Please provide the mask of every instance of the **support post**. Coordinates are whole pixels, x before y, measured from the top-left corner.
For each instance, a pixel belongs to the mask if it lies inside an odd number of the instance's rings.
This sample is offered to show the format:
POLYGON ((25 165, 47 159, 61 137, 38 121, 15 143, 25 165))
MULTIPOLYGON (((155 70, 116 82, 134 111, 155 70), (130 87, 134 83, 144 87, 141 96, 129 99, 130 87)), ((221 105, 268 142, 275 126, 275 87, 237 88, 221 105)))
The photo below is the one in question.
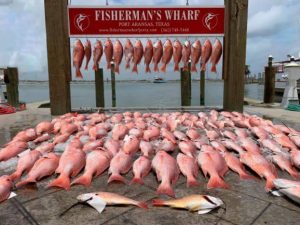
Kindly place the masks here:
MULTIPOLYGON (((202 71, 201 69, 200 76, 200 105, 203 106, 205 105, 205 71, 202 71)), ((202 65, 201 66, 202 68, 202 65)))
POLYGON ((111 82, 112 98, 112 107, 116 107, 116 96, 115 81, 115 67, 114 63, 111 63, 111 82))
POLYGON ((5 72, 7 73, 8 78, 8 82, 6 85, 7 96, 8 104, 12 105, 14 107, 18 107, 19 105, 19 92, 18 88, 19 86, 18 69, 14 67, 8 67, 5 72))
POLYGON ((275 92, 275 68, 273 68, 272 64, 272 60, 273 60, 272 56, 269 56, 268 61, 268 67, 265 67, 265 78, 264 95, 264 103, 272 103, 274 102, 275 92))
POLYGON ((183 106, 187 106, 191 105, 189 103, 189 71, 183 71, 183 68, 181 68, 181 105, 183 106))
POLYGON ((244 94, 244 85, 245 67, 246 51, 247 29, 248 7, 248 0, 225 0, 225 31, 224 54, 224 89, 223 106, 224 110, 231 111, 236 111, 243 112, 244 94))
POLYGON ((104 86, 103 73, 103 68, 98 68, 95 72, 95 78, 96 100, 96 107, 100 107, 104 108, 105 106, 104 86))
POLYGON ((189 96, 188 101, 189 106, 191 106, 192 92, 192 83, 191 68, 191 62, 189 62, 188 67, 188 88, 189 86, 188 91, 188 98, 189 96))
POLYGON ((67 12, 68 0, 44 0, 45 6, 46 35, 47 43, 48 65, 50 99, 51 115, 59 115, 67 113, 71 111, 70 85, 71 75, 70 50, 70 42, 68 34, 68 19, 67 12))

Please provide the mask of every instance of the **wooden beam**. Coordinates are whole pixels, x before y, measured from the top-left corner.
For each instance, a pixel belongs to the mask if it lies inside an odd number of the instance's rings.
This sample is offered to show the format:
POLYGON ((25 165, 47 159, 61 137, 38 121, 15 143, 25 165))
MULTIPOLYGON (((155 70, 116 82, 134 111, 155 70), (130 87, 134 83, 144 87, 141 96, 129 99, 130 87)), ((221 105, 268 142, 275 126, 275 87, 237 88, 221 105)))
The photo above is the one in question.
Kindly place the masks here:
POLYGON ((19 88, 18 90, 19 84, 18 69, 13 67, 8 67, 6 71, 5 69, 5 73, 7 73, 8 79, 8 83, 6 84, 7 98, 8 103, 14 107, 19 107, 19 88))
POLYGON ((181 75, 180 73, 181 79, 181 106, 188 106, 190 105, 189 94, 189 71, 183 71, 183 68, 181 68, 181 75))
POLYGON ((111 63, 111 82, 112 98, 112 107, 116 107, 116 94, 115 79, 115 67, 114 63, 111 63))
POLYGON ((49 85, 50 95, 50 99, 51 115, 60 115, 71 111, 70 85, 71 75, 70 52, 70 42, 68 34, 68 23, 67 10, 68 0, 44 0, 45 6, 45 10, 46 32, 48 61, 49 85))
POLYGON ((248 0, 225 0, 225 32, 224 55, 224 93, 223 106, 224 110, 231 111, 243 111, 244 93, 244 83, 245 67, 246 51, 247 29, 248 7, 248 0))
MULTIPOLYGON (((200 76, 200 106, 204 106, 205 104, 205 71, 202 71, 201 69, 200 76)), ((201 66, 202 68, 202 65, 201 66)))
POLYGON ((95 71, 95 78, 96 100, 96 107, 100 107, 104 108, 105 106, 104 86, 103 73, 103 68, 101 68, 95 71))
POLYGON ((275 69, 272 65, 272 57, 269 57, 268 62, 268 67, 265 67, 265 77, 264 94, 264 103, 274 103, 275 93, 275 69))

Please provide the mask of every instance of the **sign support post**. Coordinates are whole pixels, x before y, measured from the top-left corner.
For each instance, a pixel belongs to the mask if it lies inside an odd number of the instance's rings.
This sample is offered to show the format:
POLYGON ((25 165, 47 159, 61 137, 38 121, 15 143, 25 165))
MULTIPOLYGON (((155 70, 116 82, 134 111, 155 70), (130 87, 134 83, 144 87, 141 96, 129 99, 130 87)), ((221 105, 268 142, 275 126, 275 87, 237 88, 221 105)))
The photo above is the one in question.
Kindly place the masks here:
POLYGON ((68 0, 45 0, 45 13, 47 40, 48 68, 50 99, 51 115, 59 115, 67 113, 71 111, 70 83, 71 77, 70 47, 70 43, 68 31, 68 17, 67 12, 68 0))
POLYGON ((248 4, 248 0, 225 0, 225 36, 223 60, 224 82, 224 87, 223 106, 224 110, 231 111, 237 111, 242 112, 244 103, 244 85, 245 67, 246 51, 247 29, 248 4))

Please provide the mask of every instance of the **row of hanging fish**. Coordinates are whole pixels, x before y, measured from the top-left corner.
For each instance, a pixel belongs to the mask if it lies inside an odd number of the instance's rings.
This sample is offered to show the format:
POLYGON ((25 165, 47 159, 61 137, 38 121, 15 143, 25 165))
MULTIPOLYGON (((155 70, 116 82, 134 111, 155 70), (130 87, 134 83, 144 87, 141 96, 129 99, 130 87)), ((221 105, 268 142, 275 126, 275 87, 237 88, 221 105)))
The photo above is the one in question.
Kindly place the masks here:
POLYGON ((166 68, 173 57, 174 64, 174 71, 180 71, 180 63, 182 62, 183 66, 183 70, 187 70, 189 61, 191 61, 191 72, 197 72, 197 65, 200 61, 202 71, 206 71, 206 65, 210 59, 211 65, 211 71, 216 73, 216 67, 222 55, 222 44, 217 38, 213 46, 211 42, 208 38, 202 45, 200 40, 196 40, 192 43, 187 40, 182 44, 179 40, 175 40, 173 43, 168 38, 163 45, 162 40, 158 40, 153 44, 150 39, 148 39, 144 48, 141 40, 137 40, 133 45, 129 38, 127 39, 124 48, 120 40, 116 40, 114 44, 110 39, 105 40, 104 48, 100 40, 96 40, 93 50, 93 52, 90 40, 86 40, 84 47, 81 40, 77 39, 74 44, 73 49, 73 65, 76 69, 76 78, 82 78, 81 67, 85 57, 85 69, 87 71, 92 54, 93 56, 93 70, 97 70, 99 68, 99 64, 103 54, 104 53, 107 64, 107 69, 111 69, 111 62, 114 62, 115 66, 115 72, 120 74, 120 65, 124 56, 126 65, 126 69, 130 69, 132 63, 132 72, 138 73, 138 66, 141 62, 144 56, 144 63, 146 66, 145 73, 151 73, 150 63, 152 63, 154 68, 154 72, 166 72, 166 68), (161 63, 160 70, 159 67, 160 62, 161 63))
MULTIPOLYGON (((95 113, 90 115, 71 113, 55 118, 51 121, 43 121, 35 127, 21 131, 8 143, 0 151, 0 162, 7 161, 21 153, 15 172, 0 178, 0 201, 5 200, 9 195, 14 183, 19 188, 29 183, 36 183, 44 177, 55 174, 60 175, 51 181, 46 187, 57 187, 69 190, 71 186, 77 184, 89 186, 94 178, 108 171, 109 176, 107 182, 111 183, 116 181, 128 183, 127 179, 123 176, 132 170, 133 176, 131 183, 143 184, 145 179, 151 171, 156 174, 158 182, 157 194, 175 195, 173 188, 181 173, 187 178, 187 187, 199 185, 198 174, 200 169, 208 180, 207 188, 230 188, 224 177, 230 169, 238 174, 241 179, 257 179, 246 170, 245 165, 260 177, 266 180, 265 190, 270 191, 275 187, 279 187, 283 182, 277 182, 278 176, 276 166, 285 171, 294 179, 299 179, 300 159, 300 132, 284 125, 276 125, 272 121, 244 113, 232 112, 218 112, 213 110, 208 114, 201 112, 197 114, 176 112, 170 113, 154 113, 128 112, 112 114, 101 114, 95 113)), ((300 202, 299 188, 287 189, 300 202)), ((280 187, 281 193, 285 193, 280 187)))

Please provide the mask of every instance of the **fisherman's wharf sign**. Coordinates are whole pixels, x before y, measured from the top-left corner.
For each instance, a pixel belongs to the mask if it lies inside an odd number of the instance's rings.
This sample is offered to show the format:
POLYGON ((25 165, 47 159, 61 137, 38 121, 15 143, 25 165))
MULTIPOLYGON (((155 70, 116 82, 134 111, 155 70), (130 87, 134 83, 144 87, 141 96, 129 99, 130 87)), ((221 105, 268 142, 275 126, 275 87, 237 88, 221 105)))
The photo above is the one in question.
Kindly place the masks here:
POLYGON ((174 7, 138 7, 134 6, 118 7, 112 7, 68 6, 69 26, 69 31, 70 37, 90 37, 113 36, 122 37, 139 36, 143 37, 160 36, 224 36, 224 16, 225 13, 224 6, 204 7, 206 6, 192 7, 184 7, 180 6, 174 7))

